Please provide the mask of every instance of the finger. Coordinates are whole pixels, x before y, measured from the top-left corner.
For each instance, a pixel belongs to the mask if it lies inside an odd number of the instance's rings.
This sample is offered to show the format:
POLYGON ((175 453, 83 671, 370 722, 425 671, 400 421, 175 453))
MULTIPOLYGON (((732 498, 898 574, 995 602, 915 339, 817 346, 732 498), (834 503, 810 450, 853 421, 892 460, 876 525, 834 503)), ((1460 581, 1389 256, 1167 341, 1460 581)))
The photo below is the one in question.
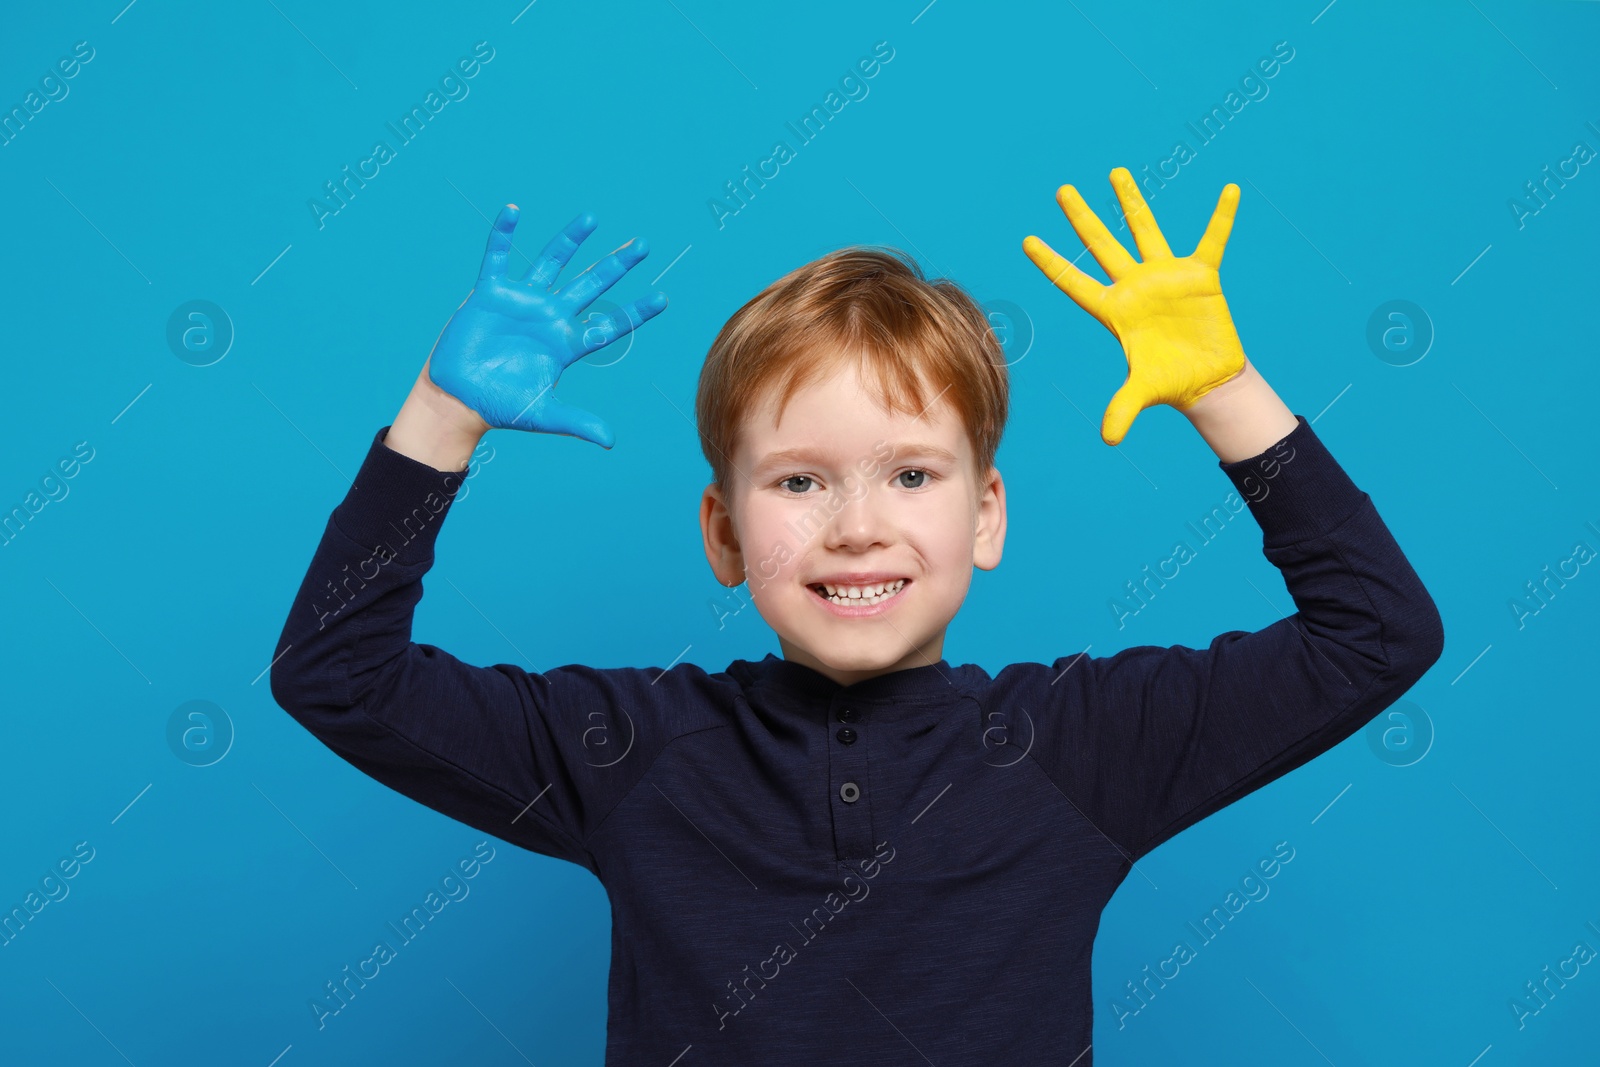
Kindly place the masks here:
POLYGON ((1240 196, 1240 188, 1235 183, 1229 183, 1223 189, 1206 231, 1195 251, 1193 257, 1219 269, 1234 221, 1240 196))
POLYGON ((658 314, 668 305, 665 294, 656 293, 636 301, 622 309, 622 318, 603 315, 596 316, 596 320, 584 330, 579 354, 579 358, 598 350, 636 329, 646 321, 658 314))
POLYGON ((1118 167, 1111 172, 1110 178, 1143 261, 1147 262, 1154 258, 1172 258, 1172 253, 1136 183, 1127 168, 1118 167))
POLYGON ((1141 386, 1130 376, 1113 396, 1102 419, 1101 436, 1108 445, 1117 445, 1123 439, 1134 420, 1151 402, 1141 386))
POLYGON ((555 294, 566 302, 573 313, 581 311, 600 295, 606 291, 648 254, 648 243, 642 238, 635 238, 592 265, 574 278, 555 294))
POLYGON ((1084 273, 1038 238, 1030 235, 1023 240, 1023 250, 1033 263, 1059 288, 1086 310, 1093 312, 1100 302, 1107 287, 1097 280, 1084 273))
POLYGON ((596 229, 597 221, 592 213, 585 212, 578 215, 558 234, 549 241, 522 280, 523 283, 547 289, 568 263, 581 244, 596 229))
MULTIPOLYGON (((577 437, 610 449, 614 443, 614 435, 605 422, 597 416, 585 410, 568 404, 553 394, 547 394, 538 409, 538 424, 540 432, 556 433, 577 437)), ((526 422, 528 417, 524 415, 520 421, 526 422)))
POLYGON ((486 281, 492 278, 505 276, 508 255, 512 245, 512 238, 519 215, 519 208, 514 203, 503 206, 493 224, 480 269, 479 280, 486 281))
POLYGON ((1071 184, 1058 188, 1056 199, 1079 237, 1113 282, 1136 266, 1136 262, 1121 244, 1116 240, 1071 184))

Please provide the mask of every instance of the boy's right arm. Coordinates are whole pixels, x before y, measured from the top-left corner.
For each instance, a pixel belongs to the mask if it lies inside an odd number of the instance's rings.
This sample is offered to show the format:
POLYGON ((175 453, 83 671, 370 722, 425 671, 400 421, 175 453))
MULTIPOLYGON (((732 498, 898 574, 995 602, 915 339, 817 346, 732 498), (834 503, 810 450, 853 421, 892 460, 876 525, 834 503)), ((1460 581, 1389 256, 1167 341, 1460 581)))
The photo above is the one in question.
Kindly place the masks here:
POLYGON ((572 664, 536 674, 512 665, 470 666, 436 647, 411 641, 411 622, 439 532, 476 444, 492 425, 571 434, 604 444, 611 436, 599 419, 558 402, 549 392, 561 368, 653 316, 665 302, 658 296, 634 304, 626 326, 606 321, 599 334, 574 341, 571 319, 643 255, 607 257, 555 295, 542 293, 594 223, 582 216, 551 242, 523 284, 505 280, 504 263, 516 215, 509 206, 495 223, 478 286, 451 318, 395 422, 377 433, 344 501, 333 512, 285 623, 271 668, 271 688, 277 702, 341 757, 373 778, 454 818, 526 848, 595 868, 585 842, 675 733, 673 722, 657 708, 691 706, 710 684, 702 670, 686 663, 668 672, 631 668, 599 670, 572 664))
POLYGON ((384 444, 389 427, 378 432, 345 500, 333 511, 294 600, 277 645, 269 683, 276 702, 330 749, 359 770, 403 794, 477 828, 533 850, 584 864, 581 831, 585 815, 564 766, 571 744, 545 715, 539 678, 508 667, 476 669, 437 648, 411 642, 411 624, 438 535, 463 476, 414 461, 384 444))

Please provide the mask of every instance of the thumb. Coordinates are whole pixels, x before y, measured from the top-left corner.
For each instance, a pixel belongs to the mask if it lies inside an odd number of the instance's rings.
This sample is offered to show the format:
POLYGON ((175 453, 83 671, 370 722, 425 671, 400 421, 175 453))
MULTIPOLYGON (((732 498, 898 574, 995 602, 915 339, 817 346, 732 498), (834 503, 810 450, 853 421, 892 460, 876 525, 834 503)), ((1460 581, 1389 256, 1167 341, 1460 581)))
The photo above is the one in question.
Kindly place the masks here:
POLYGON ((535 431, 568 435, 580 438, 610 449, 614 443, 614 435, 605 422, 597 416, 583 409, 568 404, 551 393, 539 407, 535 431))
POLYGON ((1150 404, 1142 389, 1131 375, 1113 396, 1103 416, 1101 430, 1102 439, 1108 444, 1114 446, 1120 443, 1138 414, 1150 404))

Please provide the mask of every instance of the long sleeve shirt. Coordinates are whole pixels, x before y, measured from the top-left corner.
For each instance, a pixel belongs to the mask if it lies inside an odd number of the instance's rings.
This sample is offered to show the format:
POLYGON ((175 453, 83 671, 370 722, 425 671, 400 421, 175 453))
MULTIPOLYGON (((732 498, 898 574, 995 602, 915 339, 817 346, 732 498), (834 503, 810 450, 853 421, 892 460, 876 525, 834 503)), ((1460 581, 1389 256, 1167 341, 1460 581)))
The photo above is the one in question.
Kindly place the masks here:
POLYGON ((1177 833, 1340 743, 1404 694, 1441 655, 1444 630, 1434 603, 1371 503, 1299 415, 1296 428, 1262 455, 1219 466, 1248 504, 1298 611, 1258 630, 1222 632, 1205 647, 1137 645, 1111 655, 1013 663, 995 674, 944 660, 847 685, 772 654, 712 673, 692 663, 638 668, 475 666, 411 637, 413 615, 460 473, 441 472, 387 448, 379 429, 349 493, 333 512, 284 625, 270 680, 275 700, 333 752, 386 786, 508 843, 584 866, 601 881, 612 906, 606 1065, 694 1065, 1092 1064, 1091 951, 1103 907, 1137 860, 1177 833))

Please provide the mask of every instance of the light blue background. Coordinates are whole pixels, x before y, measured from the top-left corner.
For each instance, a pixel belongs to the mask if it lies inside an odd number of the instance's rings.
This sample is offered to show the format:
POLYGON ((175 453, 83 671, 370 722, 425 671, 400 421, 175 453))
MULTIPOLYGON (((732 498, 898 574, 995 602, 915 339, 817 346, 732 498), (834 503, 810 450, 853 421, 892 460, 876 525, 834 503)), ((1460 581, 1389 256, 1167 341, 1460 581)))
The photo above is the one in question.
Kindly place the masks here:
POLYGON ((657 284, 673 302, 617 363, 604 351, 562 378, 562 395, 609 420, 617 447, 500 431, 443 534, 413 635, 474 663, 665 665, 681 655, 712 670, 777 649, 753 607, 718 624, 695 511, 708 474, 690 421, 699 362, 725 318, 776 276, 845 243, 897 244, 986 301, 1019 306, 1035 337, 1013 367, 1013 417, 999 457, 1011 504, 1005 564, 979 575, 949 634, 946 658, 987 667, 1262 628, 1293 606, 1243 515, 1121 630, 1107 604, 1232 489, 1202 439, 1171 409, 1145 411, 1118 450, 1098 440, 1099 414, 1126 371, 1116 340, 1041 276, 1019 249, 1031 232, 1073 256, 1081 249, 1052 195, 1071 181, 1106 215, 1111 167, 1154 165, 1281 40, 1295 56, 1150 204, 1178 254, 1191 252, 1225 182, 1244 191, 1221 277, 1250 359, 1373 499, 1444 613, 1445 656, 1406 698, 1427 755, 1397 768, 1360 735, 1169 842, 1140 865, 1105 912, 1094 960, 1096 1062, 1340 1064, 1543 1064, 1591 1057, 1600 1033, 1600 964, 1589 964, 1520 1030, 1508 1002, 1582 941, 1600 950, 1594 644, 1599 577, 1587 566, 1520 629, 1508 603, 1580 541, 1600 551, 1593 398, 1599 171, 1590 163, 1520 229, 1507 203, 1580 140, 1600 150, 1600 3, 981 4, 952 0, 760 7, 700 0, 443 4, 100 1, 4 16, 0 106, 9 111, 81 39, 96 55, 0 154, 7 387, 0 394, 0 505, 13 508, 79 440, 96 450, 68 487, 3 548, 6 773, 0 903, 11 908, 80 840, 96 856, 0 954, 0 1062, 98 1064, 601 1063, 610 921, 604 889, 582 869, 501 844, 470 890, 320 1032, 307 1004, 484 836, 383 788, 340 761, 274 705, 263 671, 317 539, 378 427, 391 422, 439 331, 469 289, 497 206, 520 203, 525 252, 584 209, 601 219, 581 265, 642 233, 653 255, 607 296, 633 300, 657 284), (468 88, 320 230, 307 204, 481 40, 496 50, 468 88), (868 88, 720 230, 708 204, 881 40, 895 50, 868 88), (1280 840, 1297 850, 1270 888, 1121 1029, 1111 1004, 1280 840), (238 335, 225 359, 203 368, 178 360, 164 340, 169 314, 193 298, 222 306, 238 335), (1419 304, 1438 335, 1422 361, 1396 368, 1367 346, 1368 316, 1393 298, 1419 304), (236 733, 224 759, 194 768, 168 748, 167 719, 190 699, 220 704, 236 733))

